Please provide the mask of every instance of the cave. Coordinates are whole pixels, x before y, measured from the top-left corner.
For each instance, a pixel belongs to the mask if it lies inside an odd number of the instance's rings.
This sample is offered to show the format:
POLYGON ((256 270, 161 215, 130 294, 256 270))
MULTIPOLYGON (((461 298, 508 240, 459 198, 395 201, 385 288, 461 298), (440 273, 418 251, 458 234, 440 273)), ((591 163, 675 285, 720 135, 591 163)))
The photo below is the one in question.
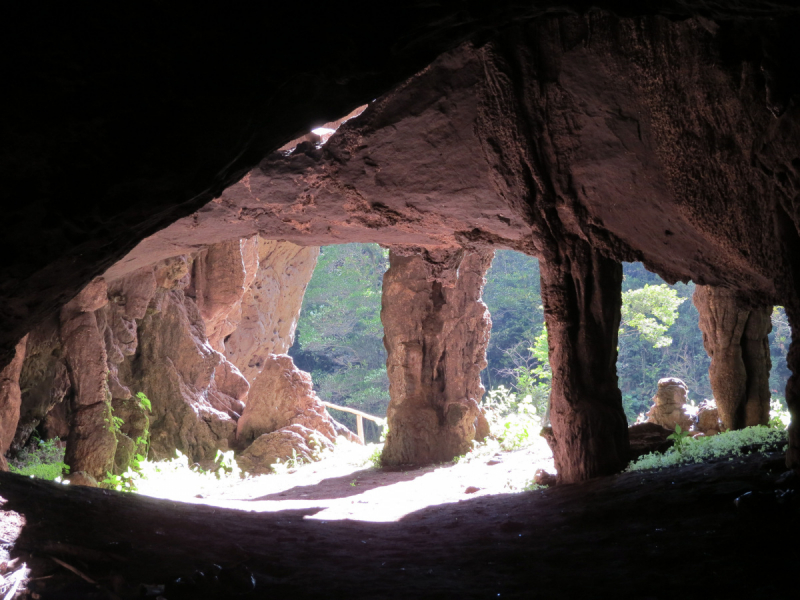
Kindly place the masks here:
POLYGON ((219 597, 570 597, 589 593, 627 597, 795 597, 791 568, 797 564, 800 380, 800 284, 793 281, 800 264, 800 91, 795 74, 800 61, 800 11, 790 2, 500 2, 414 2, 390 7, 358 2, 307 13, 306 7, 263 7, 249 12, 147 3, 132 7, 19 7, 4 43, 3 179, 4 201, 0 345, 0 441, 5 451, 41 427, 67 440, 70 486, 0 473, 3 551, 30 566, 22 598, 219 597), (538 258, 552 374, 549 434, 559 484, 543 491, 429 507, 390 523, 314 520, 314 508, 264 513, 148 499, 91 487, 142 449, 157 459, 179 449, 199 465, 213 460, 219 449, 234 450, 255 468, 281 445, 326 444, 345 431, 315 396, 310 378, 289 357, 299 307, 321 245, 374 242, 389 250, 382 314, 392 399, 384 460, 391 469, 450 460, 486 432, 478 405, 490 320, 479 294, 494 250, 512 249, 538 258), (722 422, 733 429, 766 421, 769 398, 769 310, 783 305, 792 331, 785 396, 792 417, 786 450, 658 472, 624 473, 635 443, 626 422, 616 368, 623 262, 639 262, 669 283, 692 281, 722 422))

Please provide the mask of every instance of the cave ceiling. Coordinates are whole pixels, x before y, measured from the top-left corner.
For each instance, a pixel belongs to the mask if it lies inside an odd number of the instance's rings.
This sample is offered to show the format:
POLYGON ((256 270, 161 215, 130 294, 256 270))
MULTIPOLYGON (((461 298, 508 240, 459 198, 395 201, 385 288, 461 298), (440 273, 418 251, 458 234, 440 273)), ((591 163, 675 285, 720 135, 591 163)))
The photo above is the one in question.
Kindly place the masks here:
MULTIPOLYGON (((666 277, 740 286, 752 295, 779 301, 793 296, 798 117, 795 106, 798 10, 790 2, 413 2, 391 5, 356 2, 312 12, 306 7, 262 8, 255 12, 193 9, 190 13, 156 2, 129 7, 25 7, 3 39, 4 104, 0 158, 6 216, 2 221, 3 266, 0 275, 0 349, 8 359, 16 341, 97 275, 103 274, 145 238, 195 212, 199 223, 224 210, 235 236, 256 230, 304 244, 362 241, 415 245, 490 244, 547 256, 549 235, 582 236, 618 259, 640 259, 666 277), (284 143, 377 98, 368 112, 350 123, 322 149, 306 148, 290 156, 270 154, 284 143), (403 96, 401 83, 447 53, 408 87, 460 60, 441 88, 420 86, 420 97, 403 96), (253 208, 240 192, 249 172, 251 184, 272 185, 271 209, 253 208), (322 212, 314 217, 298 198, 298 179, 303 187, 315 182, 313 201, 322 212), (367 149, 349 146, 356 135, 368 139, 367 149), (434 137, 413 139, 415 123, 434 137), (432 167, 438 166, 439 190, 430 187, 432 167), (345 218, 326 209, 335 205, 353 213, 345 218)), ((165 242, 184 247, 198 242, 182 239, 165 242)))

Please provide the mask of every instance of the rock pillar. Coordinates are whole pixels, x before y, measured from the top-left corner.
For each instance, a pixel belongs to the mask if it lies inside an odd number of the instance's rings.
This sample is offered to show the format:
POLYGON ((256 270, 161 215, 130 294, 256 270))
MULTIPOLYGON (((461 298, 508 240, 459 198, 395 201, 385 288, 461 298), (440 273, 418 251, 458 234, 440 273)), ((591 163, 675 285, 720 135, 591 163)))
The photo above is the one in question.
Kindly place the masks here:
POLYGON ((481 299, 485 273, 491 263, 493 252, 461 250, 402 254, 393 250, 390 254, 390 267, 384 276, 381 319, 383 324, 391 398, 387 413, 389 430, 382 456, 383 464, 423 464, 449 460, 470 450, 481 415, 478 405, 484 390, 480 382, 480 372, 486 365, 485 353, 491 326, 490 314, 481 299))
POLYGON ((620 325, 622 264, 604 257, 582 240, 575 238, 565 238, 559 241, 558 252, 548 260, 540 260, 541 290, 549 341, 549 361, 553 372, 550 414, 554 438, 553 449, 559 483, 569 483, 618 472, 626 465, 629 454, 628 433, 616 371, 618 330, 620 325))
POLYGON ((85 484, 94 484, 112 471, 117 442, 114 430, 111 406, 111 395, 108 385, 108 367, 103 332, 99 326, 95 312, 108 303, 106 282, 98 278, 91 283, 74 299, 61 309, 61 339, 73 390, 70 426, 65 457, 65 462, 70 468, 70 478, 85 484))
POLYGON ((711 359, 709 370, 710 382, 723 425, 728 429, 739 429, 749 426, 768 423, 769 417, 769 376, 771 366, 768 335, 771 330, 771 306, 752 308, 745 307, 738 301, 736 292, 718 287, 697 285, 692 299, 700 314, 699 325, 703 334, 704 346, 711 359))

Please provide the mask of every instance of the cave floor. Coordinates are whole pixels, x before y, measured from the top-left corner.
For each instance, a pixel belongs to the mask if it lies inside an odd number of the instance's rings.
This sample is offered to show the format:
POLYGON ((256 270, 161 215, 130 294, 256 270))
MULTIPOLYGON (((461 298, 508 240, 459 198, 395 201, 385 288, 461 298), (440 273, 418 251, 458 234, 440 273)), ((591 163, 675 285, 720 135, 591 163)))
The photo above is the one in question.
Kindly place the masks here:
POLYGON ((390 522, 319 519, 320 506, 260 512, 162 500, 89 488, 74 488, 0 472, 3 520, 22 530, 14 543, 3 547, 29 568, 29 598, 137 598, 146 593, 167 598, 572 598, 798 598, 795 573, 800 561, 800 549, 795 542, 800 528, 797 504, 775 502, 773 490, 798 487, 796 476, 786 479, 783 455, 774 453, 642 473, 629 473, 543 490, 502 495, 466 496, 460 501, 421 509, 390 522), (734 506, 734 498, 754 490, 753 501, 734 506), (157 586, 182 578, 163 591, 157 586))

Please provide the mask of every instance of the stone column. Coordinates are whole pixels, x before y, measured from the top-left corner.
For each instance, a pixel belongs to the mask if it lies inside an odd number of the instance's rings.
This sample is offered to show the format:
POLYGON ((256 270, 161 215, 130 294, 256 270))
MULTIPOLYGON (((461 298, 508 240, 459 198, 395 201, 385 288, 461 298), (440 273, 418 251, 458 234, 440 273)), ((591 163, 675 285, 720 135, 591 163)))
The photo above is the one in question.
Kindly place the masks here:
POLYGON ((70 429, 66 449, 65 462, 70 468, 70 478, 73 483, 94 485, 112 471, 117 442, 112 422, 111 395, 108 385, 108 373, 107 358, 103 334, 98 325, 95 313, 108 302, 106 282, 98 278, 91 283, 74 299, 62 308, 60 317, 62 343, 73 391, 70 429))
POLYGON ((485 353, 492 323, 487 308, 481 299, 485 273, 491 263, 493 252, 460 250, 410 252, 390 251, 390 267, 384 276, 381 319, 383 324, 391 398, 387 413, 389 430, 382 456, 385 465, 424 464, 449 460, 470 450, 482 417, 478 404, 484 391, 480 381, 480 372, 486 365, 485 353))
POLYGON ((771 330, 771 306, 748 308, 737 302, 737 292, 719 287, 697 285, 692 299, 700 314, 699 325, 703 335, 704 346, 711 359, 709 373, 712 390, 724 427, 728 429, 740 429, 751 425, 766 424, 769 419, 769 376, 771 366, 768 335, 771 330))
POLYGON ((616 371, 618 331, 620 322, 622 269, 621 263, 605 258, 581 239, 568 237, 559 241, 558 253, 549 260, 540 260, 541 290, 549 341, 549 361, 553 372, 550 402, 550 415, 553 432, 553 450, 559 483, 570 483, 618 472, 625 467, 629 454, 628 433, 616 371))

